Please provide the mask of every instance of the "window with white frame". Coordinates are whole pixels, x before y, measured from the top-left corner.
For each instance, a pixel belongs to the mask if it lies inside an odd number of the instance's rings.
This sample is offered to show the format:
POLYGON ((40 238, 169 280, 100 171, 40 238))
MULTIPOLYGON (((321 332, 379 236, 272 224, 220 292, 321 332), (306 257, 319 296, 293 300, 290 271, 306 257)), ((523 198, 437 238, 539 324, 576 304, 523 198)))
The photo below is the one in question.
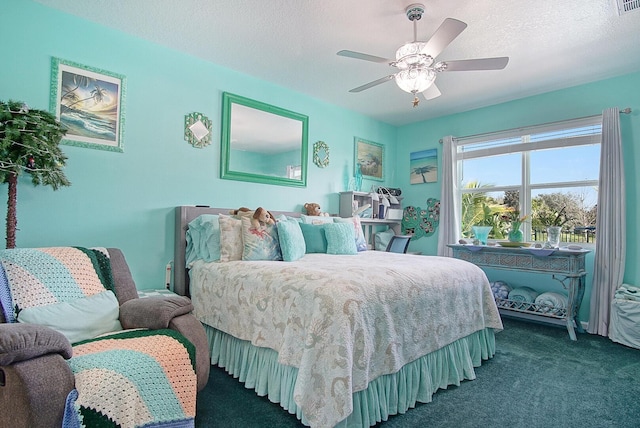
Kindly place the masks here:
POLYGON ((287 165, 287 170, 286 175, 287 173, 287 178, 292 179, 300 180, 302 176, 302 170, 301 165, 293 166, 295 165, 287 165))
POLYGON ((601 115, 585 118, 454 139, 458 176, 458 196, 462 237, 472 237, 472 226, 477 225, 493 226, 489 239, 505 239, 511 223, 508 217, 527 217, 521 226, 526 241, 545 242, 547 226, 559 225, 563 227, 562 242, 594 242, 597 210, 597 198, 600 160, 601 115))

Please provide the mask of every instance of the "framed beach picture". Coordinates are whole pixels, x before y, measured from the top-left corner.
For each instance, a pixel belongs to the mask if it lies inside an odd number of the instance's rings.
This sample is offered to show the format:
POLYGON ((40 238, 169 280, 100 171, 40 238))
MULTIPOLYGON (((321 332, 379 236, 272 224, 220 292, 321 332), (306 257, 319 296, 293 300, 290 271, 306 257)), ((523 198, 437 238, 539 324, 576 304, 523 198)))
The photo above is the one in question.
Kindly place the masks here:
POLYGON ((382 181, 384 180, 384 145, 355 137, 355 164, 360 165, 361 173, 364 178, 382 181))
POLYGON ((57 119, 65 128, 68 132, 60 143, 77 146, 119 152, 123 151, 124 102, 126 90, 126 78, 122 75, 64 60, 53 57, 52 62, 51 95, 50 109, 57 119))
POLYGON ((437 149, 429 149, 410 153, 410 184, 416 184, 437 182, 437 149))

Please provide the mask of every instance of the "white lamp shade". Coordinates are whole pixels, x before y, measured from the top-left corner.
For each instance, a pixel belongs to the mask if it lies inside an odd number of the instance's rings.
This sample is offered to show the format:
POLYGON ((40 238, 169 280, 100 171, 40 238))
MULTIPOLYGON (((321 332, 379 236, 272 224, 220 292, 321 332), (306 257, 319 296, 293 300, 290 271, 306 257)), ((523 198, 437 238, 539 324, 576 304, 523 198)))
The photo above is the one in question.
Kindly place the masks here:
POLYGON ((424 67, 424 68, 417 67, 415 68, 409 68, 396 73, 395 80, 398 86, 403 90, 410 93, 414 93, 422 92, 432 85, 436 77, 435 72, 429 68, 424 67))
POLYGON ((413 43, 408 43, 400 47, 396 52, 396 66, 402 70, 418 66, 430 66, 433 62, 433 58, 427 55, 421 53, 426 44, 425 42, 411 42, 413 43))

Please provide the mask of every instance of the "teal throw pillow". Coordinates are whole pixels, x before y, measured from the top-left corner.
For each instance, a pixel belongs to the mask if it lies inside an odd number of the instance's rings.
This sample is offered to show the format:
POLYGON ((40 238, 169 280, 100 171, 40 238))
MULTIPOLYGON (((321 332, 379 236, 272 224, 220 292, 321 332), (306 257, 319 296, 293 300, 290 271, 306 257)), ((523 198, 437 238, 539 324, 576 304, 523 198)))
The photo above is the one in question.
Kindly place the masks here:
POLYGON ((220 228, 218 215, 206 214, 197 217, 188 224, 188 228, 186 232, 186 264, 188 268, 192 262, 201 259, 208 262, 220 260, 220 228))
POLYGON ((333 223, 324 225, 327 242, 327 254, 344 255, 348 255, 357 254, 357 250, 355 242, 355 235, 353 225, 349 223, 333 223))
POLYGON ((375 245, 375 250, 381 251, 385 251, 391 239, 395 234, 395 233, 392 229, 388 229, 388 230, 375 233, 375 239, 374 237, 375 245))
POLYGON ((367 251, 367 243, 364 234, 360 219, 358 215, 349 218, 345 218, 335 217, 334 220, 337 223, 348 223, 353 225, 354 230, 355 240, 357 251, 367 251))
POLYGON ((305 255, 306 251, 306 247, 304 237, 300 228, 298 220, 279 220, 277 223, 277 228, 282 257, 284 261, 294 261, 299 259, 305 255))
POLYGON ((313 224, 300 223, 300 228, 302 232, 305 242, 306 248, 306 253, 327 253, 327 240, 325 234, 324 228, 324 224, 317 225, 313 224))

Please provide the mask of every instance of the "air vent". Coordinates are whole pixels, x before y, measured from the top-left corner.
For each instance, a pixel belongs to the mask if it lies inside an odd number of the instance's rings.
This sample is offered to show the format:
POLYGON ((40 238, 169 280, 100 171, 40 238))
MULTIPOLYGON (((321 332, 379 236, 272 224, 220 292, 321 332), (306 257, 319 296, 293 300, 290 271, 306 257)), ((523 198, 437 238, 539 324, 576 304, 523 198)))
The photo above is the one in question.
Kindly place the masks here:
POLYGON ((617 0, 617 3, 618 15, 622 15, 633 11, 640 10, 640 0, 617 0))

